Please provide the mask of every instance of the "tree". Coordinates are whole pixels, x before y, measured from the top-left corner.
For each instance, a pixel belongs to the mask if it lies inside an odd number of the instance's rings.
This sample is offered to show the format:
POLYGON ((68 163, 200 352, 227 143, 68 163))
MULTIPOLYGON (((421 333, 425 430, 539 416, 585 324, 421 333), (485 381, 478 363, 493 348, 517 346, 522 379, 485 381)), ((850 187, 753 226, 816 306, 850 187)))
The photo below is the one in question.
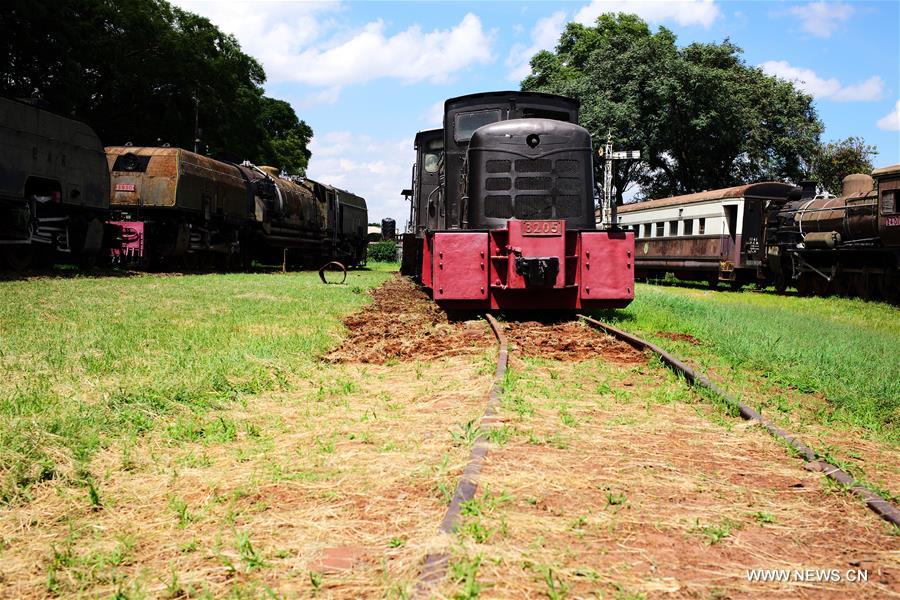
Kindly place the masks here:
POLYGON ((163 0, 60 0, 50 3, 15 0, 0 15, 0 44, 10 58, 0 66, 0 94, 12 97, 35 97, 44 101, 50 110, 88 122, 106 144, 154 145, 160 142, 187 148, 194 147, 195 119, 199 124, 202 151, 241 160, 275 162, 294 173, 302 173, 309 158, 307 145, 313 133, 286 102, 279 105, 278 130, 272 133, 270 108, 279 101, 263 96, 264 70, 256 60, 242 52, 236 38, 222 32, 207 19, 170 5, 163 0))
POLYGON ((741 49, 727 40, 718 44, 693 44, 679 49, 674 33, 661 26, 655 33, 637 15, 603 14, 591 28, 573 22, 566 27, 554 52, 542 51, 531 60, 533 74, 522 81, 522 89, 572 95, 582 102, 581 122, 598 142, 611 132, 617 146, 641 149, 643 161, 620 165, 614 174, 615 195, 619 204, 627 187, 638 182, 645 197, 658 197, 718 188, 761 179, 794 180, 803 177, 805 165, 815 150, 822 127, 812 104, 812 98, 786 83, 743 63, 741 49))
POLYGON ((843 140, 828 143, 819 147, 813 159, 811 173, 812 178, 818 182, 823 189, 835 195, 841 195, 843 178, 850 174, 857 173, 870 173, 873 168, 872 160, 878 153, 876 147, 869 145, 860 137, 849 137, 843 140))

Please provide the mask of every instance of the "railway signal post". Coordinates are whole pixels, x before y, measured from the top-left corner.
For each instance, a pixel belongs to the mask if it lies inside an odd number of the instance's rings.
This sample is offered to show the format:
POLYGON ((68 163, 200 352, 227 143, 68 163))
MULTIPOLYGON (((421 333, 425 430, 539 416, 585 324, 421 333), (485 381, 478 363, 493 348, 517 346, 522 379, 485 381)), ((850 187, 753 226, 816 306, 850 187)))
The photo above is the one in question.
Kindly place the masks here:
POLYGON ((603 161, 603 188, 602 211, 602 229, 610 229, 615 225, 616 219, 616 209, 614 201, 612 199, 612 181, 614 161, 621 160, 629 160, 640 159, 640 151, 636 150, 626 151, 614 151, 612 140, 611 133, 609 131, 605 147, 598 148, 598 155, 603 161))

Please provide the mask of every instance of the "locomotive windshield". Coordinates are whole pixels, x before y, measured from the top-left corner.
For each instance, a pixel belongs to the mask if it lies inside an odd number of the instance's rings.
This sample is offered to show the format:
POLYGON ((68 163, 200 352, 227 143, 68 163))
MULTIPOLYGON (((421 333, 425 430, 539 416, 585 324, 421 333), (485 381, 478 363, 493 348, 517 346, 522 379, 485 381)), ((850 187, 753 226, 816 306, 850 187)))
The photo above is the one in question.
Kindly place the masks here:
POLYGON ((470 139, 475 130, 487 124, 497 122, 501 120, 501 112, 499 109, 491 110, 479 111, 457 114, 455 119, 454 138, 457 142, 463 142, 470 139))
POLYGON ((423 163, 425 171, 429 173, 434 173, 438 171, 440 160, 440 153, 432 152, 425 154, 423 163))

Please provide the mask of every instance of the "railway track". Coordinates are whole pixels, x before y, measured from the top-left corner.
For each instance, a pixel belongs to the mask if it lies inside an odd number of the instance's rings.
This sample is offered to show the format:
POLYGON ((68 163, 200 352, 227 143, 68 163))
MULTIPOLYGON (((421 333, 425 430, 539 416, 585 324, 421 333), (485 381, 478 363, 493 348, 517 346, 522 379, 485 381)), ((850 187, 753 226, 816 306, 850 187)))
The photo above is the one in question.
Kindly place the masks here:
MULTIPOLYGON (((494 380, 485 403, 485 409, 479 424, 479 433, 472 447, 469 459, 456 486, 455 491, 438 529, 439 537, 444 539, 439 550, 429 552, 423 561, 413 596, 419 598, 434 597, 447 573, 451 558, 448 539, 457 532, 463 520, 463 506, 476 500, 481 484, 481 478, 491 449, 488 434, 492 429, 502 425, 501 407, 503 383, 506 378, 510 355, 505 328, 510 326, 514 330, 518 325, 511 323, 502 324, 488 314, 486 319, 497 341, 498 356, 494 380)), ((590 327, 627 344, 639 352, 654 354, 679 377, 694 387, 700 387, 717 396, 729 406, 733 407, 744 420, 760 426, 806 461, 804 466, 807 470, 821 473, 847 491, 862 500, 871 511, 895 527, 900 526, 900 509, 861 483, 840 467, 829 462, 795 436, 782 429, 751 407, 731 396, 708 378, 661 348, 636 336, 585 315, 578 315, 578 319, 590 327)), ((547 580, 552 592, 554 579, 551 571, 547 580)), ((756 464, 757 470, 765 470, 765 465, 756 464)))

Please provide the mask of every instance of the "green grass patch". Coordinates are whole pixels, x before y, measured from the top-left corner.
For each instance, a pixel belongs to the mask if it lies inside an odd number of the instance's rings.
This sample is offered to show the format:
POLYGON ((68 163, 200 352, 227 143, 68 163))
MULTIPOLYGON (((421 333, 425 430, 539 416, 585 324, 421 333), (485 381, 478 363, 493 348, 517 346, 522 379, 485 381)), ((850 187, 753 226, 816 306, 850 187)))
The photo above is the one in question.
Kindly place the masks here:
MULTIPOLYGON (((661 346, 698 363, 703 368, 724 366, 734 370, 732 384, 738 388, 747 383, 746 374, 762 376, 777 387, 821 394, 828 402, 827 410, 819 411, 811 417, 821 424, 842 423, 862 427, 895 447, 900 443, 900 363, 897 359, 900 346, 900 321, 897 309, 888 305, 851 299, 823 298, 803 298, 755 293, 708 292, 682 288, 638 285, 635 300, 626 310, 599 312, 600 317, 636 333, 650 337, 661 346), (658 332, 685 333, 700 339, 700 346, 656 336, 658 332)), ((773 398, 773 411, 792 410, 783 398, 773 398)))
POLYGON ((240 424, 209 412, 240 400, 243 396, 273 389, 290 389, 291 381, 316 371, 317 357, 337 342, 342 317, 369 301, 365 291, 385 281, 394 265, 374 264, 370 270, 350 271, 345 285, 323 285, 315 273, 53 278, 0 282, 0 458, 0 505, 18 498, 33 483, 83 469, 95 451, 114 440, 142 434, 157 427, 164 417, 172 442, 226 442, 246 433, 240 424))

